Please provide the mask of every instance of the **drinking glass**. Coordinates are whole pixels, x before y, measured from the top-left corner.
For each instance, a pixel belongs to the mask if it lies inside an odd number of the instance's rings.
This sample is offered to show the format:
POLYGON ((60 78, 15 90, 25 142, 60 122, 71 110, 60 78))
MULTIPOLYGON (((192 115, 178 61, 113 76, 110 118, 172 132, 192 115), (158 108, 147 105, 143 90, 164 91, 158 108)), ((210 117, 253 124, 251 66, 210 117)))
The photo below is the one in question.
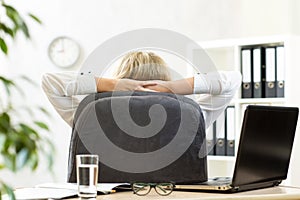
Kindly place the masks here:
POLYGON ((88 198, 93 198, 97 196, 97 192, 98 172, 98 155, 76 155, 76 167, 77 175, 78 195, 79 197, 88 198))

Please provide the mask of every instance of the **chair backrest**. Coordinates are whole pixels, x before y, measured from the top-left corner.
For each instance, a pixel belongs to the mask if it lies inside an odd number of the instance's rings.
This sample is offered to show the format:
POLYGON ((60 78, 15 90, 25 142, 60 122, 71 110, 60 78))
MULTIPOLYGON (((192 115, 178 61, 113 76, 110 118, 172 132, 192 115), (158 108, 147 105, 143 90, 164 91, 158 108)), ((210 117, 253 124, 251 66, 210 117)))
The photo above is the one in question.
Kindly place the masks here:
POLYGON ((76 165, 75 158, 77 154, 99 154, 99 165, 98 182, 113 182, 117 183, 124 182, 162 182, 189 183, 202 182, 207 180, 207 166, 205 134, 205 124, 202 112, 198 104, 192 100, 186 97, 178 95, 163 93, 141 92, 109 92, 103 93, 92 94, 86 97, 80 104, 75 115, 69 153, 68 182, 76 182, 76 165))

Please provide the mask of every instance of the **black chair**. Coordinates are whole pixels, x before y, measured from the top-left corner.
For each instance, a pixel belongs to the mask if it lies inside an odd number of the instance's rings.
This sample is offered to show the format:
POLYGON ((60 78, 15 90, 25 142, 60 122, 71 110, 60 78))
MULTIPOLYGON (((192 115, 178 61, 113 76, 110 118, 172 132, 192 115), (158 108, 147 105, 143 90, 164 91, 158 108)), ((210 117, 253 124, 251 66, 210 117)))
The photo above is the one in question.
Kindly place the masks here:
POLYGON ((68 182, 76 182, 76 160, 75 158, 77 154, 99 154, 99 165, 98 182, 113 182, 117 183, 124 182, 152 182, 156 183, 160 182, 189 183, 203 182, 207 180, 207 163, 205 137, 205 124, 202 112, 198 104, 186 97, 167 93, 137 92, 108 92, 88 95, 80 104, 75 115, 69 153, 68 174, 68 182))

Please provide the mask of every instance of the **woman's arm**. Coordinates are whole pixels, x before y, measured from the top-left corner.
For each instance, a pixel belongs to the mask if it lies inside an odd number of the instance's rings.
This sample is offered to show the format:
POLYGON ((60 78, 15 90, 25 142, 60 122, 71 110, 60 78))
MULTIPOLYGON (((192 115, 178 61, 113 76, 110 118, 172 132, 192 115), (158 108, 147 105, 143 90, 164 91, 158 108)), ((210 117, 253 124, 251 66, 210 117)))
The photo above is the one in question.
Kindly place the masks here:
POLYGON ((139 81, 127 79, 112 79, 95 77, 91 75, 79 75, 76 73, 67 73, 49 73, 44 75, 42 81, 42 87, 49 100, 59 114, 72 127, 73 118, 80 101, 76 96, 79 95, 85 95, 97 92, 116 91, 131 91, 135 90, 144 91, 148 91, 169 92, 183 95, 196 93, 201 94, 197 100, 201 107, 206 118, 206 125, 207 127, 222 113, 233 97, 237 89, 240 85, 241 80, 241 76, 239 72, 214 72, 206 74, 197 74, 193 77, 185 79, 173 81, 139 81))
POLYGON ((42 87, 50 102, 58 113, 63 119, 65 121, 71 126, 72 126, 74 114, 80 102, 76 95, 86 95, 91 93, 95 93, 97 91, 95 79, 92 75, 78 75, 77 73, 69 72, 64 73, 49 73, 45 74, 42 78, 42 87))
POLYGON ((172 93, 185 95, 194 94, 208 94, 217 95, 225 93, 240 85, 241 80, 241 76, 239 72, 233 71, 227 71, 229 72, 221 71, 216 72, 211 72, 206 74, 202 74, 198 73, 193 77, 172 81, 162 81, 158 80, 152 81, 145 81, 144 87, 155 91, 172 93))
POLYGON ((48 73, 43 76, 42 81, 42 87, 49 100, 55 109, 64 120, 71 126, 72 126, 74 115, 81 100, 76 95, 87 95, 93 93, 100 92, 115 91, 115 90, 122 91, 129 90, 152 91, 143 87, 145 83, 144 81, 138 81, 126 79, 117 79, 99 78, 92 75, 80 75, 76 73, 72 72, 67 72, 63 73, 48 73))
POLYGON ((195 82, 194 93, 199 94, 196 98, 197 103, 199 104, 203 112, 206 124, 206 129, 222 114, 233 98, 241 84, 241 76, 240 72, 234 71, 220 71, 218 72, 214 72, 203 75, 199 74, 195 75, 195 82))
POLYGON ((152 81, 158 84, 157 85, 151 86, 144 86, 150 89, 162 92, 168 92, 187 95, 190 94, 198 94, 196 100, 199 104, 202 109, 204 116, 206 120, 206 127, 210 126, 226 108, 234 96, 237 90, 241 84, 241 73, 234 71, 218 71, 216 72, 210 72, 206 74, 202 74, 198 73, 194 77, 173 81, 152 81))

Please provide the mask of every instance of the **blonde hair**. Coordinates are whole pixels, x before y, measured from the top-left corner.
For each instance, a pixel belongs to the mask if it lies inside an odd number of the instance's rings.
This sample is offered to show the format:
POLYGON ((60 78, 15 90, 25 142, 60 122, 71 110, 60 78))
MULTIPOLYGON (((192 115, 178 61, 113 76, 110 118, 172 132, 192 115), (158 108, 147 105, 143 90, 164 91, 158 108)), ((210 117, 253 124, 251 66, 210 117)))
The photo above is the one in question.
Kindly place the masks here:
POLYGON ((117 69, 115 73, 115 77, 120 79, 125 78, 139 80, 162 80, 167 81, 171 80, 169 71, 167 66, 163 59, 157 55, 151 52, 146 52, 139 51, 135 52, 131 52, 124 56, 124 57, 120 65, 117 69))

